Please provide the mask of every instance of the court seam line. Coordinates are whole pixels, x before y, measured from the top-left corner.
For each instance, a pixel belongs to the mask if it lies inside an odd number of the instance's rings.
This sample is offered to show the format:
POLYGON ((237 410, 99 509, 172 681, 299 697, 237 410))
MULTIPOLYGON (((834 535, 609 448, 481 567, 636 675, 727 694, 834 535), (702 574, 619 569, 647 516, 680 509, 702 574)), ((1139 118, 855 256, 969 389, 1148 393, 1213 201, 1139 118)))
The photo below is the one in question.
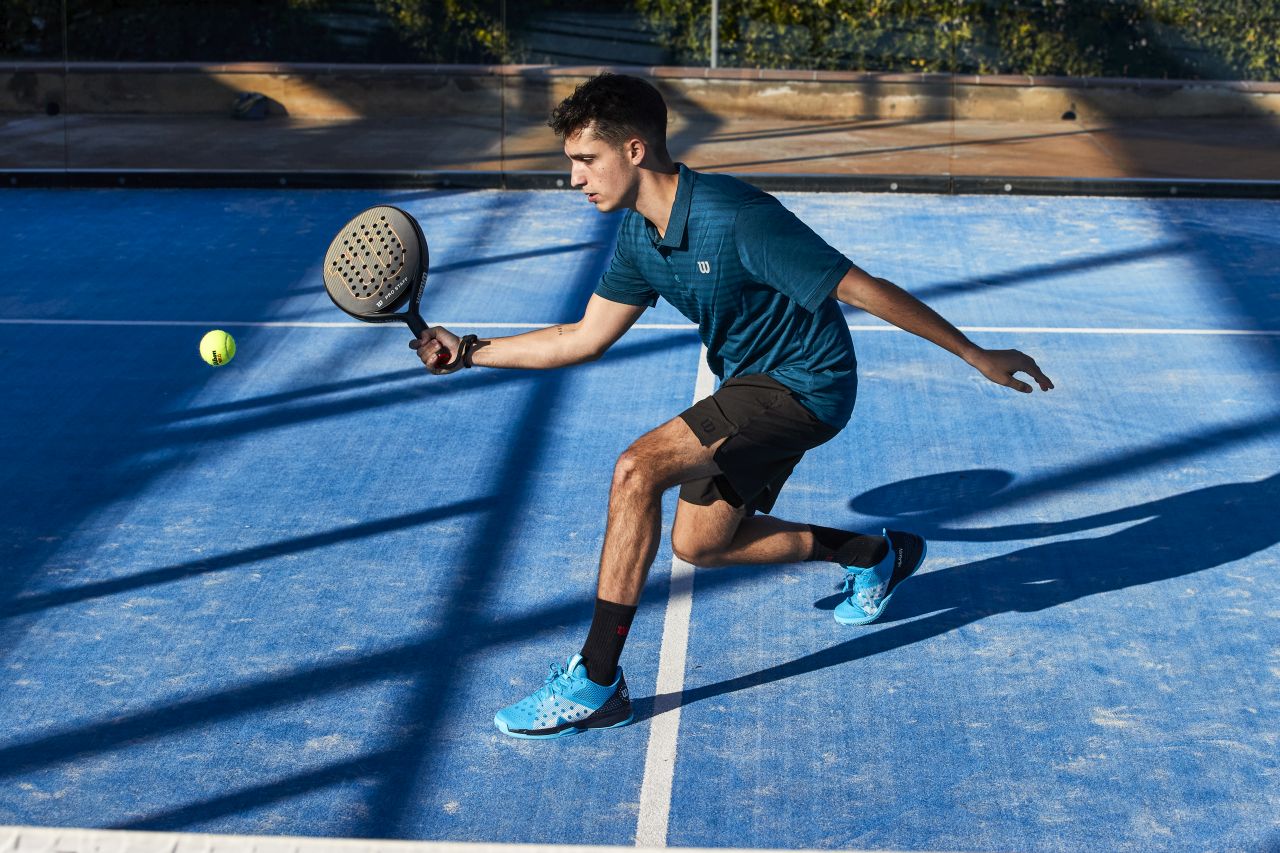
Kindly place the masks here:
MULTIPOLYGON (((319 329, 376 328, 383 324, 372 324, 355 321, 205 321, 56 319, 40 318, 0 318, 0 325, 99 326, 234 328, 314 328, 319 329)), ((961 332, 972 333, 1114 335, 1229 336, 1280 337, 1280 330, 1151 328, 1119 327, 977 326, 956 326, 961 332)), ((475 323, 434 322, 430 324, 449 327, 484 329, 536 329, 556 325, 552 323, 475 323)), ((648 330, 697 331, 695 324, 637 323, 631 328, 648 330)), ((899 328, 889 325, 847 325, 851 332, 904 332, 899 328)))
MULTIPOLYGON (((664 618, 654 699, 650 715, 650 729, 641 787, 635 843, 637 847, 658 848, 667 846, 671 801, 678 744, 678 736, 690 625, 694 566, 673 554, 667 605, 664 618)), ((704 345, 700 350, 698 370, 693 399, 694 404, 714 392, 715 378, 707 363, 707 350, 704 345)))

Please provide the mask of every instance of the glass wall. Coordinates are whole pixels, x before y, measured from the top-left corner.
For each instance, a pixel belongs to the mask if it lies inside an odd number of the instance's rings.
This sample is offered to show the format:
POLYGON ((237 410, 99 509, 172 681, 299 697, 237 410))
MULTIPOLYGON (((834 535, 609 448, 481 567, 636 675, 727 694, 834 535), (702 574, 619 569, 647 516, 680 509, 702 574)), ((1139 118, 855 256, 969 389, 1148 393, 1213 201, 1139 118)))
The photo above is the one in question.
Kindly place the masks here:
POLYGON ((17 167, 55 169, 64 168, 66 148, 64 104, 65 100, 64 31, 61 0, 23 0, 19 2, 0 1, 0 63, 0 135, 0 169, 17 167))
POLYGON ((532 173, 564 170, 558 144, 543 124, 551 106, 602 65, 649 76, 670 101, 672 154, 696 167, 751 175, 1010 176, 1280 179, 1280 14, 1272 3, 1217 0, 971 0, 596 0, 271 0, 208 2, 145 0, 0 0, 0 169, 175 169, 203 171, 532 173))

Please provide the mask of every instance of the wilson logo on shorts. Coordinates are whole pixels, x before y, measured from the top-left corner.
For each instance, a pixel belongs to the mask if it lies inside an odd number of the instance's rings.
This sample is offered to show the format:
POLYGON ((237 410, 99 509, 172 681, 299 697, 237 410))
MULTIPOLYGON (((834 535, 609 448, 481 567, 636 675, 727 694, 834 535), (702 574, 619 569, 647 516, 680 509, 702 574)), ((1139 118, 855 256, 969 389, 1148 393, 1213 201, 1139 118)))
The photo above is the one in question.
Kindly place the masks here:
POLYGON ((709 274, 711 269, 709 261, 698 261, 697 264, 700 273, 705 274, 709 274))

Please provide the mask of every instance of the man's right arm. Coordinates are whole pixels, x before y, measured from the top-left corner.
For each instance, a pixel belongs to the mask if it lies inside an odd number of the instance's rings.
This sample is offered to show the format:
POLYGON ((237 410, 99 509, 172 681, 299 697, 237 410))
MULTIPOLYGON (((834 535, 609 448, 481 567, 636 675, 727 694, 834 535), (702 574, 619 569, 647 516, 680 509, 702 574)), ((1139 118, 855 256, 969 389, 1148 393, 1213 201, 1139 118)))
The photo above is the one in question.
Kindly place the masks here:
MULTIPOLYGON (((596 360, 631 327, 646 309, 646 305, 635 306, 613 301, 594 294, 590 299, 581 320, 575 323, 552 326, 513 336, 478 340, 470 352, 470 361, 477 366, 504 368, 546 369, 566 366, 596 360)), ((463 367, 457 357, 460 338, 442 327, 432 327, 410 345, 433 374, 451 373, 463 367), (435 353, 445 348, 455 357, 448 364, 438 367, 433 364, 435 353)))

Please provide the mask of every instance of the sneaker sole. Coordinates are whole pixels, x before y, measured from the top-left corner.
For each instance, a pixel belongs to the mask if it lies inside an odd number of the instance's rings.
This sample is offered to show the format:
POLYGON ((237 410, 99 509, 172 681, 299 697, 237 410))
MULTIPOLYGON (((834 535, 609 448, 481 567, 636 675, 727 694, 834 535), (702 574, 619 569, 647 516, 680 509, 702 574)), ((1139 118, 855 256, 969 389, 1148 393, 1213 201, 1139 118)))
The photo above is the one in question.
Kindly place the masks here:
POLYGON ((495 717, 494 722, 499 731, 510 737, 521 739, 529 739, 538 740, 559 738, 583 733, 590 730, 619 728, 634 721, 634 712, 632 711, 623 719, 608 725, 594 726, 570 725, 563 729, 552 731, 546 734, 540 734, 511 731, 505 722, 495 717))
POLYGON ((860 617, 841 617, 837 612, 833 614, 836 622, 843 625, 853 625, 857 626, 869 624, 880 617, 892 598, 905 582, 913 576, 924 563, 927 556, 928 542, 921 536, 922 549, 918 560, 912 570, 896 584, 893 591, 886 595, 878 607, 873 613, 860 617))

